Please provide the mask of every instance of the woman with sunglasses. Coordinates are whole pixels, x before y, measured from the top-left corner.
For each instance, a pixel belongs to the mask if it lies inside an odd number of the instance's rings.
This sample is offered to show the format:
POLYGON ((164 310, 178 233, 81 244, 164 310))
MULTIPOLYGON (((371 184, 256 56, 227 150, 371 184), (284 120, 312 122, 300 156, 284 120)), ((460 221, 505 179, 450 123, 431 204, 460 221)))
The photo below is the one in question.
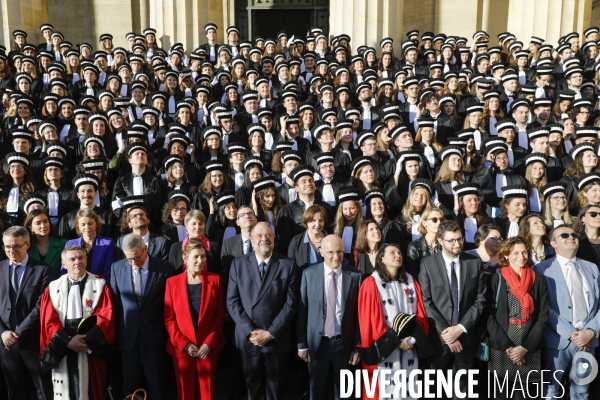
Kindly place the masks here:
POLYGON ((420 271, 420 260, 441 250, 441 247, 437 240, 437 233, 439 225, 445 220, 442 210, 434 207, 424 212, 418 228, 419 233, 422 235, 420 238, 409 243, 406 252, 406 268, 407 272, 417 279, 420 271))
POLYGON ((561 225, 571 225, 574 221, 574 220, 569 211, 566 194, 567 188, 566 184, 562 182, 552 182, 542 187, 541 192, 544 198, 543 210, 542 214, 545 223, 549 231, 561 225))
POLYGON ((555 255, 555 250, 550 244, 546 226, 541 216, 533 214, 525 217, 520 223, 518 236, 525 239, 529 244, 531 248, 530 265, 532 266, 541 262, 555 255))
POLYGON ((573 225, 573 229, 579 236, 579 247, 577 253, 577 257, 590 262, 600 265, 600 206, 592 205, 588 205, 582 209, 578 215, 576 220, 573 225))

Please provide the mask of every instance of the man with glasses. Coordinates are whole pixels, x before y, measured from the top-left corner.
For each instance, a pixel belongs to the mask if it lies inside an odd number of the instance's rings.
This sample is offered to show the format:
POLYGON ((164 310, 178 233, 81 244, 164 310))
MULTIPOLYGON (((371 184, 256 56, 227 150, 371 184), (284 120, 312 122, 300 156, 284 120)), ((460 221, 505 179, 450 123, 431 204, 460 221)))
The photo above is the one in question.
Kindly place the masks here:
POLYGON ((141 387, 145 377, 150 398, 154 400, 165 399, 164 384, 164 359, 167 340, 167 335, 164 323, 164 296, 167 279, 173 275, 173 268, 169 262, 148 255, 148 248, 142 236, 132 233, 123 238, 121 247, 125 258, 111 265, 111 278, 110 285, 113 293, 114 309, 117 331, 117 346, 120 351, 123 371, 123 393, 131 393, 141 387))
POLYGON ((124 205, 119 224, 120 231, 125 235, 118 238, 115 250, 115 261, 121 260, 125 257, 122 248, 123 241, 126 233, 133 233, 142 237, 148 248, 148 254, 153 257, 160 258, 166 261, 168 260, 169 252, 172 243, 163 236, 155 233, 149 230, 150 220, 144 201, 144 196, 129 196, 121 199, 124 205))
MULTIPOLYGON (((475 352, 480 342, 478 329, 479 321, 486 306, 486 279, 481 266, 481 259, 466 253, 462 253, 464 241, 460 226, 454 221, 443 221, 438 228, 437 239, 443 250, 425 258, 421 262, 419 277, 424 304, 431 328, 429 338, 436 351, 431 358, 430 368, 445 371, 449 369, 458 370, 475 368, 475 352)), ((460 380, 460 391, 467 392, 467 378, 464 374, 460 380)))
POLYGON ((0 363, 10 399, 26 399, 34 397, 41 399, 45 399, 39 360, 40 348, 40 311, 39 302, 44 291, 51 281, 51 268, 43 263, 28 256, 28 250, 30 246, 30 235, 24 227, 13 226, 3 233, 3 247, 8 259, 0 262, 3 284, 0 290, 0 331, 2 342, 0 349, 0 363))
POLYGON ((418 120, 421 118, 431 118, 435 120, 434 128, 436 140, 439 143, 443 146, 448 146, 448 137, 453 137, 456 130, 457 122, 455 117, 442 112, 440 108, 438 95, 430 89, 425 89, 417 96, 420 102, 417 109, 417 116, 413 123, 415 132, 419 129, 418 120))
POLYGON ((287 355, 292 346, 292 321, 297 308, 297 294, 298 290, 297 269, 293 260, 286 258, 274 252, 275 237, 269 223, 259 221, 250 232, 252 244, 254 251, 234 259, 231 265, 227 295, 227 308, 235 324, 235 345, 241 351, 242 365, 248 389, 248 400, 262 399, 271 400, 282 398, 282 386, 287 368, 287 355))
POLYGON ((571 399, 587 399, 589 395, 589 384, 577 384, 575 379, 585 379, 593 371, 588 360, 593 359, 598 343, 598 332, 600 332, 599 291, 600 278, 597 265, 576 257, 579 246, 579 236, 571 227, 560 226, 549 232, 550 242, 557 255, 534 266, 535 272, 545 276, 548 282, 550 317, 544 333, 545 344, 545 364, 543 369, 551 371, 549 381, 544 386, 544 398, 560 398, 564 393, 561 383, 565 372, 571 370, 569 377, 570 386, 569 390, 571 399), (578 360, 573 364, 574 359, 578 360))

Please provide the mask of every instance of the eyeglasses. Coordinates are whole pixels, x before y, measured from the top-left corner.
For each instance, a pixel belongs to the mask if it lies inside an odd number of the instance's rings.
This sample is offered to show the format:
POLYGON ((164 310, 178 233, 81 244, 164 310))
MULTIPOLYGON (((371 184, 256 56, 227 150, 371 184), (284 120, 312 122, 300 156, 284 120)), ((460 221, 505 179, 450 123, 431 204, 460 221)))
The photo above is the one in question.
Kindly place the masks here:
POLYGON ((565 196, 555 196, 553 197, 550 198, 556 201, 564 201, 568 198, 565 196))
POLYGON ((173 211, 176 212, 186 212, 188 211, 187 207, 182 207, 180 208, 173 208, 173 211))
POLYGON ((452 245, 457 244, 463 242, 464 242, 464 237, 462 237, 458 239, 449 239, 451 240, 441 239, 444 241, 452 245))
POLYGON ((132 214, 129 216, 131 221, 132 218, 133 219, 139 218, 146 217, 146 214, 144 213, 139 213, 135 214, 132 214))
POLYGON ((599 216, 600 214, 600 212, 590 212, 586 213, 586 214, 593 218, 595 218, 599 216))
POLYGON ((24 168, 24 166, 20 164, 13 164, 12 166, 11 164, 9 168, 12 169, 20 170, 24 168))
POLYGON ((445 221, 445 218, 431 217, 433 218, 428 218, 425 220, 432 221, 434 223, 441 222, 445 221))
POLYGON ((556 236, 555 236, 553 240, 557 239, 559 237, 566 240, 567 239, 570 237, 574 238, 575 239, 579 239, 580 237, 580 235, 576 233, 562 233, 556 236))
POLYGON ((488 237, 488 240, 494 241, 500 243, 504 240, 502 237, 488 237))
POLYGON ((378 144, 376 143, 364 143, 363 146, 368 147, 374 147, 378 144))
POLYGON ((239 213, 237 217, 239 219, 246 218, 251 218, 255 216, 255 213, 253 212, 249 212, 247 213, 239 213))
MULTIPOLYGON (((142 255, 133 257, 131 258, 126 258, 126 260, 130 263, 136 262, 140 262, 143 258, 143 253, 142 255)), ((145 249, 144 252, 146 251, 145 249)))
POLYGON ((26 244, 18 245, 9 246, 5 245, 3 246, 6 251, 14 250, 15 251, 20 251, 22 247, 26 245, 28 243, 24 243, 26 244))

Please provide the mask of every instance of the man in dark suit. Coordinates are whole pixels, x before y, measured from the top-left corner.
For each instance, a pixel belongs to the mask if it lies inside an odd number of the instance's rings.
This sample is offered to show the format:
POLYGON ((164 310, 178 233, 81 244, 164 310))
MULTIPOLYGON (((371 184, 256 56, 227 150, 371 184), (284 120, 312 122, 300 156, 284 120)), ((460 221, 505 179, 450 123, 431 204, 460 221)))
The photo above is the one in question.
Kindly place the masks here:
POLYGON ((336 399, 340 399, 340 370, 359 363, 360 357, 356 350, 356 345, 360 339, 358 324, 358 295, 362 275, 359 270, 343 264, 343 256, 344 244, 338 236, 330 235, 322 240, 320 252, 325 261, 305 269, 302 275, 296 329, 297 327, 298 354, 301 359, 308 363, 310 378, 310 400, 326 399, 329 367, 333 367, 333 379, 336 399))
MULTIPOLYGON (((429 320, 430 328, 429 338, 436 351, 430 361, 430 368, 445 371, 449 369, 457 370, 474 368, 475 354, 479 341, 478 324, 486 305, 486 282, 479 258, 463 253, 463 236, 459 225, 454 221, 443 221, 438 228, 437 239, 443 250, 425 258, 421 262, 419 277, 425 309, 429 320)), ((467 380, 465 375, 460 378, 460 390, 467 390, 467 380)))
MULTIPOLYGON (((149 217, 147 209, 144 206, 144 196, 129 196, 140 198, 138 199, 132 199, 133 203, 123 210, 120 224, 121 228, 141 236, 147 244, 148 250, 148 255, 165 260, 168 260, 170 248, 172 243, 163 236, 150 231, 149 228, 149 217)), ((115 251, 115 261, 121 260, 125 257, 122 249, 123 241, 126 235, 122 235, 117 241, 115 251)))
POLYGON ((30 238, 26 228, 15 226, 6 230, 3 234, 3 246, 8 259, 0 262, 0 269, 2 273, 2 283, 0 287, 0 325, 2 344, 0 348, 0 363, 10 399, 28 399, 32 398, 45 399, 39 360, 40 348, 40 312, 39 303, 45 289, 51 281, 51 268, 37 260, 30 258, 27 252, 30 246, 30 238))
POLYGON ((123 241, 122 248, 125 258, 113 264, 111 268, 111 288, 113 295, 115 317, 117 333, 117 345, 121 354, 123 373, 123 392, 130 393, 142 386, 143 375, 147 383, 151 400, 165 399, 164 386, 164 359, 167 340, 167 335, 164 323, 164 303, 166 280, 173 275, 173 268, 168 262, 148 255, 148 250, 143 238, 135 234, 128 234, 123 241))
POLYGON ((237 214, 236 224, 240 227, 241 233, 234 236, 224 241, 221 250, 221 277, 226 292, 229 277, 229 273, 231 264, 235 258, 249 253, 253 251, 250 236, 251 231, 258 221, 257 217, 252 207, 246 205, 239 208, 237 214))
POLYGON ((298 286, 297 269, 293 261, 274 252, 274 234, 268 223, 260 222, 251 231, 251 242, 255 251, 234 259, 231 265, 227 298, 227 308, 236 325, 235 332, 236 347, 241 350, 242 364, 248 389, 248 400, 263 399, 274 400, 282 397, 282 385, 285 375, 288 353, 292 345, 292 320, 296 311, 298 286))

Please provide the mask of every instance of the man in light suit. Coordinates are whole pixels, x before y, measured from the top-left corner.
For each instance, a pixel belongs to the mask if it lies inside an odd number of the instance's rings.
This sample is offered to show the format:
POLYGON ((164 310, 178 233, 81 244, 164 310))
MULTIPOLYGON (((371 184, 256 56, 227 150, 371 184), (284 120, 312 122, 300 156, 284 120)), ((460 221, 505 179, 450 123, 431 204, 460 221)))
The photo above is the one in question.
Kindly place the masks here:
POLYGON ((248 400, 262 399, 273 400, 282 398, 282 386, 285 376, 288 352, 292 345, 292 322, 297 306, 297 269, 293 261, 274 252, 274 235, 269 223, 260 222, 251 230, 251 242, 255 251, 234 259, 231 265, 227 297, 227 308, 236 325, 235 332, 235 342, 242 355, 242 364, 248 389, 248 400))
POLYGON ((39 360, 40 350, 40 301, 44 291, 51 281, 51 268, 47 265, 28 256, 27 252, 30 245, 30 235, 24 227, 13 226, 3 233, 3 247, 8 259, 0 262, 1 279, 0 290, 0 330, 2 342, 0 349, 0 364, 8 390, 9 399, 45 399, 42 377, 39 360))
MULTIPOLYGON (((462 252, 464 240, 460 226, 454 221, 443 221, 438 227, 437 237, 443 251, 424 258, 421 262, 419 277, 425 309, 429 320, 430 328, 429 338, 436 351, 430 361, 430 368, 444 371, 451 369, 457 370, 474 368, 475 354, 479 341, 478 324, 486 305, 486 282, 480 259, 462 252)), ((460 379, 460 388, 464 393, 467 389, 467 380, 465 374, 460 379)))
POLYGON ((125 258, 112 264, 110 285, 113 295, 114 309, 117 333, 117 345, 121 354, 123 373, 123 391, 128 394, 141 387, 144 375, 148 386, 150 399, 155 400, 164 399, 164 357, 167 341, 167 334, 164 322, 164 304, 166 280, 173 275, 173 267, 166 261, 148 255, 148 249, 142 237, 132 233, 124 238, 122 248, 125 258))
POLYGON ((582 385, 574 383, 574 375, 581 379, 588 377, 591 369, 582 367, 586 361, 582 356, 585 352, 593 358, 598 342, 598 332, 600 332, 600 279, 597 265, 576 257, 579 244, 579 236, 570 227, 560 226, 550 233, 551 244, 557 255, 534 266, 534 270, 546 277, 549 294, 549 319, 544 335, 546 345, 544 370, 553 371, 549 376, 549 384, 545 384, 543 397, 552 399, 564 397, 564 390, 560 383, 564 375, 564 371, 570 370, 570 399, 589 399, 589 384, 582 385), (578 358, 576 364, 572 365, 574 358, 578 358), (579 371, 586 371, 582 375, 579 371))
POLYGON ((308 364, 310 379, 310 400, 326 399, 329 367, 333 367, 333 379, 335 390, 335 399, 340 399, 340 370, 348 368, 348 364, 357 365, 361 359, 356 350, 356 345, 360 339, 358 324, 358 296, 362 275, 360 271, 343 263, 344 244, 339 236, 330 235, 323 239, 320 251, 325 261, 305 269, 302 275, 297 321, 298 356, 308 364))

